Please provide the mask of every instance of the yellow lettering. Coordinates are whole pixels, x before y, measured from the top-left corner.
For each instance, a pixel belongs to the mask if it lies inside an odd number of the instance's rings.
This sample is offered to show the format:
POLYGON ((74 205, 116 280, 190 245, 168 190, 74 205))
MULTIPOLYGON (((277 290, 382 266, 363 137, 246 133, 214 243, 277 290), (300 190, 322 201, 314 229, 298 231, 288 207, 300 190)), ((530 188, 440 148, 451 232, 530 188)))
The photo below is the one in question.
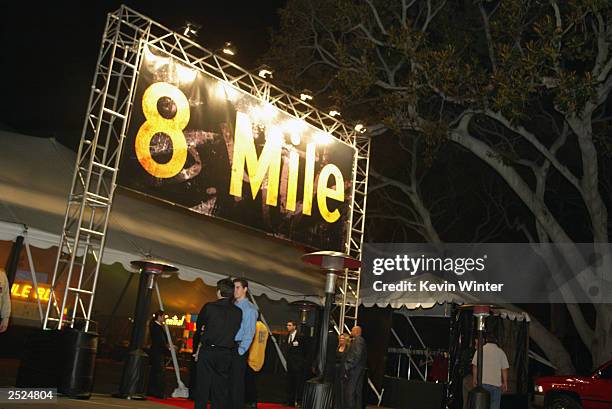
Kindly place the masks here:
POLYGON ((315 154, 315 143, 307 144, 306 157, 304 187, 303 210, 303 214, 308 215, 312 215, 312 204, 314 184, 314 176, 315 154))
POLYGON ((267 173, 267 180, 266 205, 277 206, 281 161, 282 135, 272 130, 267 138, 263 149, 258 159, 253 138, 251 122, 246 114, 237 111, 234 147, 230 185, 230 195, 242 197, 243 176, 246 169, 253 199, 255 199, 267 173))
POLYGON ((187 155, 187 142, 182 131, 188 124, 190 117, 189 102, 181 90, 170 84, 162 82, 158 82, 151 85, 145 90, 142 100, 142 108, 146 121, 141 125, 135 138, 135 149, 136 155, 142 167, 151 175, 158 178, 172 178, 181 171, 186 161, 187 155), (166 163, 159 163, 151 156, 150 145, 151 141, 157 133, 162 133, 169 137, 172 142, 172 158, 166 163), (160 115, 157 106, 159 100, 164 97, 170 98, 176 106, 176 113, 174 117, 168 119, 160 115))
POLYGON ((286 206, 287 210, 291 211, 295 211, 296 207, 297 191, 298 182, 299 164, 299 156, 298 152, 291 148, 289 159, 288 189, 286 206))
POLYGON ((32 288, 32 286, 30 285, 24 285, 22 288, 21 293, 21 297, 24 298, 28 298, 29 295, 32 288))
POLYGON ((40 287, 37 289, 37 293, 39 293, 34 297, 35 299, 39 298, 39 299, 44 301, 48 301, 48 299, 49 289, 46 289, 42 287, 40 287))
POLYGON ((165 319, 164 323, 169 326, 182 327, 184 323, 185 317, 186 316, 183 316, 179 319, 177 315, 176 315, 171 318, 169 317, 165 319))
POLYGON ((327 198, 342 202, 344 201, 344 183, 342 173, 338 167, 332 164, 327 164, 322 170, 319 176, 317 190, 317 200, 320 213, 324 220, 330 223, 335 222, 340 217, 340 213, 337 208, 330 212, 327 206, 327 198), (334 176, 335 181, 335 185, 332 189, 328 187, 328 181, 330 176, 334 176))

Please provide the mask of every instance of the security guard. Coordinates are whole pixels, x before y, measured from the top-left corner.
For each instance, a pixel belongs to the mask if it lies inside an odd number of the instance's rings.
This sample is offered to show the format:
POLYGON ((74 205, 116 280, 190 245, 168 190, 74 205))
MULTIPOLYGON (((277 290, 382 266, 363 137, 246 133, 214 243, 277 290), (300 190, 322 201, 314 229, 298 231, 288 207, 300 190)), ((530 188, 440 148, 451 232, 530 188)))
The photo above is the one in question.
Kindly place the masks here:
POLYGON ((196 329, 202 332, 196 356, 197 362, 197 391, 194 409, 206 409, 209 399, 211 403, 211 409, 228 409, 230 404, 229 381, 232 357, 236 350, 235 337, 240 327, 242 318, 242 311, 233 304, 233 296, 234 286, 231 279, 224 279, 217 282, 217 301, 207 303, 203 309, 201 322, 204 327, 196 329))

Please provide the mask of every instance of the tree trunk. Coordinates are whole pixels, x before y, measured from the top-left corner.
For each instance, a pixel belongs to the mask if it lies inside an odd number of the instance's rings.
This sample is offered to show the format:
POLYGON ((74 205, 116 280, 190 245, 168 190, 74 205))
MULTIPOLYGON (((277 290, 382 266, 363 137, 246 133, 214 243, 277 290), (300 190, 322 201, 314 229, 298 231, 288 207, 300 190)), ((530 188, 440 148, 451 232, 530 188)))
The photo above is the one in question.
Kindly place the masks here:
POLYGON ((612 358, 612 304, 598 304, 596 308, 597 315, 596 319, 595 334, 591 347, 591 351, 593 360, 593 366, 597 367, 604 363, 612 358))
POLYGON ((556 337, 549 331, 538 321, 532 317, 529 328, 529 333, 530 337, 544 353, 551 363, 557 367, 556 373, 561 374, 575 374, 575 369, 571 357, 559 339, 556 337))

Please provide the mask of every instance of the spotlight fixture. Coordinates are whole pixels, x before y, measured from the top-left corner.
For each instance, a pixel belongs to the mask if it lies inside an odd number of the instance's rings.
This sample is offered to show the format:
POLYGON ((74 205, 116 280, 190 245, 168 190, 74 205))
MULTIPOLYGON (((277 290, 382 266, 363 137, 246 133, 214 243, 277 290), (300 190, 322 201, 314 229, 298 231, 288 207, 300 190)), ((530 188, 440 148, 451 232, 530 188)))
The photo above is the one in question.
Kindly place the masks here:
POLYGON ((227 55, 234 56, 237 52, 237 51, 234 45, 230 42, 226 42, 223 47, 222 50, 223 53, 227 55))
POLYGON ((200 28, 201 30, 201 25, 196 24, 191 22, 186 22, 185 27, 184 25, 183 35, 189 38, 196 38, 198 35, 200 28))
POLYGON ((331 107, 328 114, 332 117, 340 116, 341 114, 337 107, 333 106, 334 107, 331 107))
POLYGON ((362 123, 357 123, 354 128, 355 131, 361 134, 365 133, 367 129, 366 128, 362 123))
POLYGON ((273 72, 271 68, 267 65, 261 65, 258 69, 258 76, 264 79, 269 79, 273 78, 273 72))
POLYGON ((312 91, 305 89, 300 93, 300 100, 304 101, 308 101, 313 99, 312 91))

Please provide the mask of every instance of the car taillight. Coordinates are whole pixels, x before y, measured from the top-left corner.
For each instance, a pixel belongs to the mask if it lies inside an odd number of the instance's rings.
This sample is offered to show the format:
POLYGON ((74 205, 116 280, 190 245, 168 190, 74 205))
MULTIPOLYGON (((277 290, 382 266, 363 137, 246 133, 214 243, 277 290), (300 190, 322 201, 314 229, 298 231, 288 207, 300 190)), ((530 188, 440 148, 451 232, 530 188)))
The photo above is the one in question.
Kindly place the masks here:
POLYGON ((534 389, 536 393, 543 393, 543 387, 540 385, 535 385, 534 389))

